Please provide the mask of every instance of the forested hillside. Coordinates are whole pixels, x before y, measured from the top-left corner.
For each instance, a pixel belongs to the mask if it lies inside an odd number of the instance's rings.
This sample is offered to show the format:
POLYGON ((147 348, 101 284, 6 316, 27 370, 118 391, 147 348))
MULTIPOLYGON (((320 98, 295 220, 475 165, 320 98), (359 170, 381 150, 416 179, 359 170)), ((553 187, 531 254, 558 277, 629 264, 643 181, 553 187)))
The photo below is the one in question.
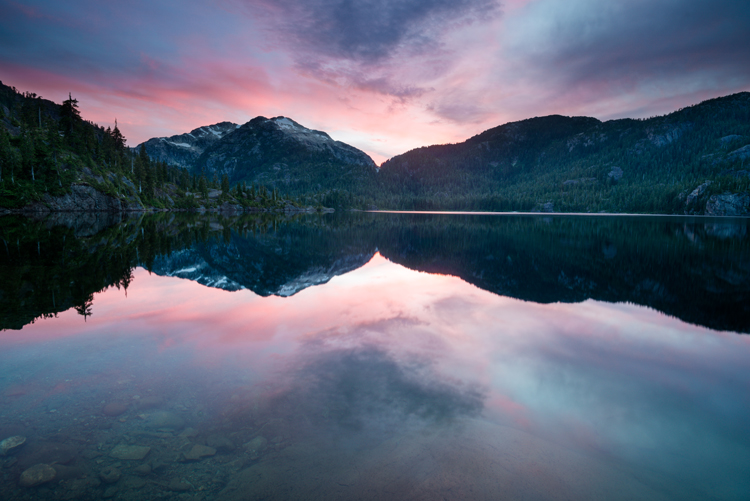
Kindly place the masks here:
POLYGON ((264 210, 297 207, 272 187, 237 184, 231 190, 227 178, 199 176, 161 161, 151 159, 143 147, 136 152, 126 146, 126 139, 117 126, 104 128, 82 118, 78 108, 78 101, 70 95, 60 106, 33 93, 24 93, 0 83, 0 210, 23 209, 33 211, 66 210, 102 210, 111 211, 157 209, 209 209, 227 203, 239 210, 248 209, 264 210))
POLYGON ((585 212, 750 215, 750 92, 710 100, 657 118, 602 121, 588 117, 544 116, 511 123, 490 129, 462 143, 419 148, 390 159, 378 169, 365 153, 284 117, 269 119, 260 116, 241 126, 225 122, 168 138, 154 138, 131 150, 114 120, 114 127, 102 127, 81 118, 77 100, 70 96, 61 105, 0 84, 0 210, 102 210, 111 211, 161 209, 299 210, 303 207, 369 208, 419 210, 585 212))
POLYGON ((552 211, 559 212, 708 213, 731 210, 731 204, 750 209, 750 92, 707 101, 665 116, 641 120, 626 119, 601 122, 593 118, 552 116, 530 119, 493 128, 458 144, 424 147, 395 157, 381 165, 379 206, 404 209, 552 211))

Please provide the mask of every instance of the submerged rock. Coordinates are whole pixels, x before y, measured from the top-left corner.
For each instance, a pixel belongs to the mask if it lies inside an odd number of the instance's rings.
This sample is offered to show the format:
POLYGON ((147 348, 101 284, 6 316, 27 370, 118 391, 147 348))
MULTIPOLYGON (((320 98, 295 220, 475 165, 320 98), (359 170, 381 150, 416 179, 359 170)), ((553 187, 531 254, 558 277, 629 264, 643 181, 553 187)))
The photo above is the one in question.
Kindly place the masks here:
POLYGON ((121 471, 113 466, 109 466, 100 471, 99 478, 106 483, 113 484, 117 482, 122 476, 121 471))
POLYGON ((267 443, 267 439, 263 436, 259 436, 244 444, 245 449, 251 456, 251 458, 255 458, 259 456, 262 451, 266 448, 267 443))
POLYGON ((115 417, 120 415, 124 413, 128 408, 128 404, 121 402, 111 402, 103 407, 102 412, 105 416, 111 417, 115 417))
POLYGON ((216 454, 216 449, 204 445, 196 444, 189 452, 184 455, 185 459, 189 461, 193 461, 198 460, 204 457, 212 456, 216 454))
POLYGON ((116 487, 112 486, 108 488, 107 488, 103 494, 102 497, 105 499, 109 499, 115 497, 117 494, 118 490, 116 487))
POLYGON ((20 477, 20 485, 24 487, 33 487, 53 480, 56 475, 56 471, 52 466, 45 464, 37 464, 24 471, 20 477))
POLYGON ((16 450, 26 442, 26 437, 18 435, 11 437, 5 439, 0 442, 0 456, 4 456, 16 450))
POLYGON ((175 413, 167 411, 159 411, 161 412, 156 412, 147 417, 147 427, 158 429, 178 429, 183 427, 185 423, 183 419, 175 413))
POLYGON ((118 445, 110 452, 110 456, 116 459, 125 460, 141 460, 151 451, 150 447, 145 446, 123 445, 118 445))
POLYGON ((147 463, 144 463, 134 468, 134 472, 138 475, 145 476, 151 474, 152 470, 151 466, 147 463))
POLYGON ((172 491, 179 492, 184 492, 192 490, 192 486, 186 482, 174 479, 169 483, 167 488, 172 491))
POLYGON ((146 410, 161 406, 163 403, 163 398, 156 396, 146 396, 140 398, 137 402, 137 406, 139 410, 146 410))
POLYGON ((207 437, 206 444, 207 445, 214 448, 220 452, 227 453, 233 451, 235 448, 234 443, 228 438, 222 435, 212 434, 207 437))

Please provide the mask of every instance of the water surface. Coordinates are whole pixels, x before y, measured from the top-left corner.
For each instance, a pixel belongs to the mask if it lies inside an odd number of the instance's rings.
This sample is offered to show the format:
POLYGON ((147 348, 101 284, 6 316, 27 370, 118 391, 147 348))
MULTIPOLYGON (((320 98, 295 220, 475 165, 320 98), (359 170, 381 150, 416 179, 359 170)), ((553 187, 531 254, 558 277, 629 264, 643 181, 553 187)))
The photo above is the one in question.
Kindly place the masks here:
POLYGON ((0 222, 0 438, 23 435, 28 442, 1 459, 2 499, 149 499, 158 497, 197 499, 747 499, 750 492, 750 244, 747 220, 711 219, 357 214, 314 216, 291 220, 160 215, 140 218, 64 217, 41 221, 7 218, 0 222), (56 468, 56 479, 33 488, 18 485, 22 471, 40 462, 56 468), (142 459, 115 458, 123 445, 150 448, 142 459))

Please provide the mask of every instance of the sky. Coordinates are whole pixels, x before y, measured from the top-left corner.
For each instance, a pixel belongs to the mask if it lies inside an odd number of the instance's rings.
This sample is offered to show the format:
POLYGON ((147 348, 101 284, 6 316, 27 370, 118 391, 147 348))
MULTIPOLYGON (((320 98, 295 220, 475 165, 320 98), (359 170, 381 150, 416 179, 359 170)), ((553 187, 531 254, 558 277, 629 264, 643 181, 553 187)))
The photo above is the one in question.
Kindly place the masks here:
POLYGON ((109 0, 31 1, 0 0, 0 81, 59 103, 73 93, 85 118, 107 127, 117 122, 131 147, 152 137, 180 134, 198 127, 227 120, 242 124, 257 116, 287 116, 309 128, 321 130, 370 154, 377 163, 416 147, 462 141, 484 130, 511 121, 552 114, 593 116, 600 119, 647 117, 667 113, 703 100, 750 89, 750 2, 743 0, 223 0, 159 0, 115 2, 109 0))

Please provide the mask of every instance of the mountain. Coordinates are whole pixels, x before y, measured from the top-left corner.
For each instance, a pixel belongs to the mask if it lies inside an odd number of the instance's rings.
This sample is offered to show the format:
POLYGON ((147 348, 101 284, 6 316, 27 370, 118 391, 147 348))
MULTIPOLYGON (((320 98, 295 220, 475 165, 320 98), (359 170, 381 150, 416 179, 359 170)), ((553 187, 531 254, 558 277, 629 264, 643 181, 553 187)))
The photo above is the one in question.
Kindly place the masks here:
POLYGON ((377 169, 373 160, 363 152, 342 142, 334 140, 324 132, 309 129, 288 118, 282 117, 271 118, 257 117, 207 148, 195 164, 195 172, 202 172, 209 176, 228 176, 231 184, 242 182, 277 187, 286 193, 299 194, 332 188, 345 189, 371 182, 377 169))
POLYGON ((332 189, 343 190, 359 190, 373 183, 377 170, 376 164, 367 154, 345 143, 333 140, 327 133, 307 128, 289 118, 280 116, 273 118, 257 117, 240 126, 227 122, 198 128, 189 133, 165 138, 153 138, 143 143, 150 158, 190 169, 195 175, 204 175, 209 179, 227 176, 231 185, 242 183, 276 188, 285 193, 297 195, 332 189))
POLYGON ((368 228, 338 228, 327 226, 309 226, 304 225, 278 226, 275 231, 246 234, 236 231, 231 232, 231 237, 223 241, 217 239, 194 243, 191 247, 157 257, 151 266, 151 271, 158 275, 176 277, 195 281, 203 285, 230 291, 249 289, 261 296, 291 296, 309 287, 326 283, 332 278, 352 271, 366 264, 376 252, 375 245, 367 239, 368 228))
POLYGON ((685 213, 723 215, 750 215, 750 92, 709 100, 664 116, 641 120, 625 119, 602 122, 594 118, 551 116, 533 118, 496 127, 460 143, 419 148, 394 157, 381 165, 378 204, 390 208, 414 209, 588 212, 685 213))
POLYGON ((10 212, 89 211, 117 212, 159 209, 268 211, 316 207, 432 210, 651 213, 750 216, 750 93, 746 92, 707 101, 663 116, 640 120, 622 119, 603 122, 594 118, 553 115, 514 122, 492 128, 461 143, 423 147, 392 158, 379 168, 364 152, 285 117, 258 117, 241 126, 228 122, 201 127, 183 135, 152 139, 143 144, 143 154, 128 147, 117 126, 104 128, 83 119, 72 96, 60 105, 0 84, 0 214, 10 212))
MULTIPOLYGON (((90 212, 127 212, 159 209, 245 211, 281 211, 292 212, 312 209, 282 196, 278 190, 268 190, 264 185, 255 190, 236 186, 230 190, 227 180, 206 179, 191 174, 179 164, 191 165, 209 145, 237 129, 238 125, 226 122, 199 128, 180 136, 157 138, 149 142, 150 156, 144 144, 142 152, 126 146, 126 140, 115 122, 114 128, 105 128, 83 119, 78 109, 78 101, 71 96, 60 105, 29 92, 23 93, 0 82, 0 215, 9 213, 90 212)), ((320 207, 322 200, 312 199, 307 201, 320 207)))
MULTIPOLYGON (((186 168, 192 168, 204 150, 240 126, 231 122, 221 122, 216 124, 199 127, 187 133, 166 137, 159 137, 150 139, 142 144, 151 159, 165 162, 170 165, 186 168)), ((140 149, 141 145, 137 145, 136 149, 140 149)))

